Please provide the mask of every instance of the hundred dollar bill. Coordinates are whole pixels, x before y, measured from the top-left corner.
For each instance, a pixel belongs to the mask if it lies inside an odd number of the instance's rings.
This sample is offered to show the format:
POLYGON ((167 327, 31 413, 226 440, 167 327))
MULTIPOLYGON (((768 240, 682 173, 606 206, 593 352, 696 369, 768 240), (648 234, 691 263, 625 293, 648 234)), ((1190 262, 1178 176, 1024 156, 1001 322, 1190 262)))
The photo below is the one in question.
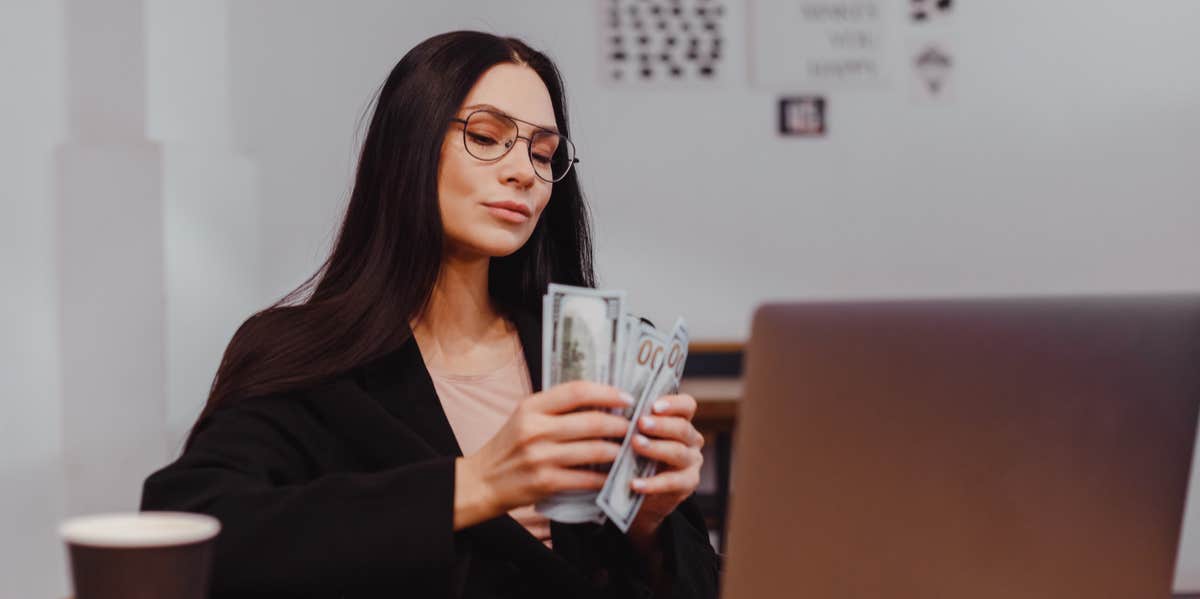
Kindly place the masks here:
MULTIPOLYGON (((542 386, 544 390, 565 382, 582 380, 615 385, 623 336, 621 324, 625 292, 551 284, 543 301, 543 319, 542 386)), ((604 521, 604 514, 595 503, 596 491, 573 491, 559 493, 535 504, 535 509, 552 520, 571 523, 604 521)), ((588 468, 603 472, 608 470, 608 465, 596 465, 588 468)))
POLYGON ((657 470, 657 462, 635 453, 632 443, 634 436, 638 434, 637 423, 659 397, 677 392, 687 356, 688 334, 685 322, 680 318, 676 322, 666 347, 665 358, 659 365, 637 402, 631 425, 622 443, 621 449, 609 472, 604 485, 596 498, 596 503, 622 532, 627 532, 641 506, 645 496, 632 490, 630 483, 636 478, 647 478, 653 476, 657 470))
POLYGON ((671 338, 667 348, 666 367, 674 372, 673 384, 666 389, 666 394, 671 395, 678 393, 682 378, 688 354, 688 347, 690 337, 686 323, 683 318, 678 317, 672 328, 671 338))
MULTIPOLYGON (((640 318, 631 313, 627 313, 622 316, 620 324, 622 341, 618 350, 618 367, 615 379, 619 384, 624 380, 628 353, 631 346, 636 338, 637 334, 638 325, 642 322, 640 318)), ((613 413, 620 413, 622 409, 614 409, 613 413)))
MULTIPOLYGON (((664 334, 647 322, 631 315, 626 315, 625 344, 617 386, 635 399, 640 399, 659 366, 665 358, 667 339, 664 334)), ((626 418, 631 418, 637 405, 616 410, 626 418)))

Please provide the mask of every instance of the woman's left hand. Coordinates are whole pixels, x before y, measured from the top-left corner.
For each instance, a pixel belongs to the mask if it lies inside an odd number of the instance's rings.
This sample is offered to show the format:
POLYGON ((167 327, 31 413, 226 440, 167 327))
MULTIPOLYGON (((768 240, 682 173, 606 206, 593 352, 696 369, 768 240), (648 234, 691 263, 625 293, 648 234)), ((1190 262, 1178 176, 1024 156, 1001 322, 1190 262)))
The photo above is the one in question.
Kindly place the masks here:
POLYGON ((704 439, 691 422, 696 410, 696 400, 689 394, 663 396, 658 399, 638 422, 639 433, 634 436, 633 446, 635 453, 657 461, 660 465, 655 475, 648 478, 635 478, 631 483, 632 490, 645 494, 645 499, 628 533, 635 544, 645 547, 652 543, 659 526, 672 511, 696 490, 699 483, 704 439))

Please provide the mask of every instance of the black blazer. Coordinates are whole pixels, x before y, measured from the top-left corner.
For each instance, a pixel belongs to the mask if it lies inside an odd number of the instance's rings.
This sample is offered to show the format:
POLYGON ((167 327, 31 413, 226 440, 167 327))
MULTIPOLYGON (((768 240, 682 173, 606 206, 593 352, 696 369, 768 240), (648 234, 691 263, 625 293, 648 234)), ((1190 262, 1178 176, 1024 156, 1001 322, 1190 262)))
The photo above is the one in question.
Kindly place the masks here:
MULTIPOLYGON (((224 527, 216 542, 212 586, 213 597, 360 597, 364 598, 435 597, 650 597, 649 575, 625 536, 612 525, 551 523, 553 552, 506 514, 455 533, 452 529, 455 457, 462 455, 414 339, 403 347, 348 374, 307 390, 233 402, 204 419, 191 446, 174 462, 145 480, 141 509, 197 511, 217 517, 224 527)), ((689 498, 664 521, 660 533, 670 598, 716 598, 721 561, 711 547, 695 498, 689 498)), ((515 318, 534 388, 541 388, 541 325, 539 316, 528 314, 515 318)))

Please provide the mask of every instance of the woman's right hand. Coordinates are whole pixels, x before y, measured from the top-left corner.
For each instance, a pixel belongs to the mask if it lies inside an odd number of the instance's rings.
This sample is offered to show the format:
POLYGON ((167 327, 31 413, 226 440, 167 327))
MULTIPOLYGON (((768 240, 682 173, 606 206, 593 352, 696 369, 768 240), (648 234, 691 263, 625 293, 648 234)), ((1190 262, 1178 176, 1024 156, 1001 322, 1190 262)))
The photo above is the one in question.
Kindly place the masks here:
POLYGON ((622 416, 611 413, 610 408, 627 408, 634 402, 630 396, 611 386, 581 381, 575 381, 558 385, 525 399, 496 434, 474 454, 456 460, 454 506, 454 530, 460 530, 563 491, 601 489, 606 477, 605 473, 573 467, 588 464, 611 463, 618 455, 620 444, 610 440, 624 438, 630 421, 622 416))

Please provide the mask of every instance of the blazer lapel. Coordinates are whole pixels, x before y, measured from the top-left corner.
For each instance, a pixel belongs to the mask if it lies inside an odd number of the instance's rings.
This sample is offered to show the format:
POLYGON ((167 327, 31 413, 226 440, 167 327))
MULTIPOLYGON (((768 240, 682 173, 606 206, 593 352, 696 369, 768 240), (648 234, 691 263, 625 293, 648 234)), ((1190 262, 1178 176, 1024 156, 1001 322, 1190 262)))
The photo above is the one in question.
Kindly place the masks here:
POLYGON ((461 456, 462 452, 439 400, 415 339, 410 334, 407 340, 397 349, 365 367, 363 385, 367 391, 393 415, 426 441, 441 456, 461 456))
MULTIPOLYGON (((364 367, 362 383, 366 390, 393 415, 406 423, 441 455, 463 455, 438 396, 415 339, 410 334, 400 347, 364 367)), ((541 323, 539 315, 521 311, 512 318, 517 330, 534 393, 542 391, 541 323)))

